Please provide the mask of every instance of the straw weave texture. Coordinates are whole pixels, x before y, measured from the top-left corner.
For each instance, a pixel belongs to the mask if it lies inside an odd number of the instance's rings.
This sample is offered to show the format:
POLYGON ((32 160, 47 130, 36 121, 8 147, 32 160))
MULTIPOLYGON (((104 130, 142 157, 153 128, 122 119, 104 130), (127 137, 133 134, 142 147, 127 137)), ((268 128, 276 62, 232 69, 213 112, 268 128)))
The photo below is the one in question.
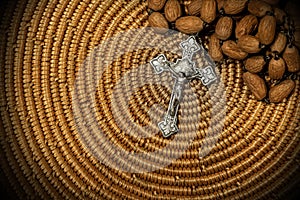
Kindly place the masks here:
MULTIPOLYGON (((209 110, 211 106, 206 88, 197 80, 191 82, 191 87, 202 100, 199 106, 193 100, 182 106, 191 110, 190 123, 181 125, 181 130, 189 130, 191 124, 197 124, 199 128, 196 136, 184 154, 164 168, 148 173, 132 173, 116 170, 100 162, 83 144, 74 118, 72 93, 79 68, 92 50, 103 41, 123 31, 149 26, 146 1, 104 0, 21 0, 6 7, 1 19, 0 52, 0 94, 1 123, 0 147, 2 175, 8 180, 17 197, 39 199, 203 199, 275 199, 299 173, 300 79, 297 74, 295 91, 288 99, 279 104, 270 104, 255 100, 242 81, 243 66, 240 62, 229 60, 218 67, 226 91, 222 93, 217 85, 211 90, 226 98, 226 116, 223 128, 216 121, 212 126, 221 132, 213 149, 203 159, 199 158, 199 150, 210 124, 209 110), (193 113, 200 113, 201 119, 197 122, 193 113)), ((130 135, 123 134, 114 121, 112 113, 113 106, 121 107, 125 106, 121 99, 118 105, 112 104, 110 100, 114 85, 124 76, 125 72, 141 64, 146 64, 160 52, 146 49, 125 54, 119 59, 113 62, 99 83, 96 95, 97 105, 97 113, 99 125, 111 141, 128 151, 152 151, 164 147, 174 136, 169 139, 163 138, 159 132, 155 136, 142 140, 130 135)), ((130 102, 131 121, 143 125, 149 124, 148 110, 153 104, 158 104, 167 109, 171 91, 162 86, 153 85, 140 88, 130 102)), ((144 80, 142 72, 137 73, 136 79, 144 80)), ((171 41, 176 47, 181 40, 171 41)), ((215 106, 219 106, 218 99, 213 99, 215 106)), ((187 136, 182 133, 179 142, 187 136)), ((84 95, 79 86, 78 94, 84 95)), ((152 37, 145 35, 144 41, 152 37)), ((161 114, 156 116, 157 120, 161 119, 161 114)), ((166 53, 172 59, 176 58, 170 54, 166 53)), ((91 138, 96 137, 96 133, 92 133, 91 138)), ((122 49, 123 42, 118 43, 122 49)), ((225 108, 219 107, 221 113, 225 108)))

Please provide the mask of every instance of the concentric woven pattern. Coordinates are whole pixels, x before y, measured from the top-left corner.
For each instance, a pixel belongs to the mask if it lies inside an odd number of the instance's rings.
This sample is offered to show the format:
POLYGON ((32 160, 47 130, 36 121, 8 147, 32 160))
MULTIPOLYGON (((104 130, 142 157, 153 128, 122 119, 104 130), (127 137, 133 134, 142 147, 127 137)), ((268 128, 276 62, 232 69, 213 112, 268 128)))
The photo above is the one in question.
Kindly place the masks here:
MULTIPOLYGON (((18 197, 22 198, 51 199, 194 199, 257 199, 261 198, 274 199, 298 175, 299 157, 299 127, 300 113, 299 94, 300 83, 298 74, 295 91, 289 99, 279 104, 269 104, 255 100, 243 83, 242 76, 243 68, 241 63, 229 60, 218 67, 225 92, 218 83, 208 90, 197 80, 190 82, 191 90, 199 98, 190 100, 188 91, 179 113, 180 127, 184 132, 190 131, 193 124, 197 126, 196 136, 186 151, 169 165, 151 172, 131 173, 115 169, 100 162, 94 152, 89 149, 89 145, 96 148, 99 143, 97 132, 90 131, 90 137, 83 138, 77 125, 73 109, 82 110, 83 106, 81 99, 87 94, 83 86, 84 82, 95 79, 90 72, 84 76, 83 83, 76 86, 75 82, 81 67, 88 56, 98 45, 121 32, 147 26, 148 15, 145 1, 106 1, 38 0, 21 1, 8 6, 1 20, 1 73, 1 165, 3 173, 18 197), (205 156, 199 159, 199 150, 209 129, 213 129, 220 133, 214 148, 205 156), (221 113, 226 111, 224 126, 220 124, 222 120, 211 122, 211 108, 213 104, 221 113), (222 96, 226 101, 226 107, 222 106, 222 96), (214 93, 220 98, 209 98, 214 93), (74 87, 77 97, 73 100, 74 87)), ((129 107, 129 119, 122 125, 131 128, 131 124, 150 127, 149 130, 157 130, 156 124, 150 121, 159 121, 167 108, 172 88, 156 84, 146 84, 129 97, 129 102, 121 98, 123 93, 118 90, 116 104, 111 100, 117 84, 128 71, 133 71, 128 88, 149 78, 155 79, 148 62, 159 53, 166 53, 168 58, 174 60, 177 56, 168 52, 150 49, 143 49, 126 53, 111 63, 97 84, 95 118, 99 126, 110 141, 129 152, 152 152, 169 144, 176 136, 167 139, 163 138, 159 131, 151 133, 151 137, 142 139, 133 134, 124 134, 113 112, 115 108, 119 113, 119 117, 125 116, 124 110, 129 107), (163 108, 156 112, 150 110, 157 103, 163 108), (149 67, 139 68, 141 64, 149 67), (153 120, 148 115, 151 111, 153 120)), ((132 40, 145 43, 155 36, 150 34, 132 40)), ((177 134, 178 149, 189 134, 177 134)), ((165 42, 176 48, 182 38, 165 42)), ((126 48, 126 37, 117 44, 120 48, 126 48)), ((109 49, 98 49, 109 55, 115 53, 109 49)), ((172 83, 173 79, 167 76, 162 76, 162 80, 172 83)), ((145 164, 137 160, 138 165, 145 164)), ((83 117, 88 113, 82 112, 83 117)))

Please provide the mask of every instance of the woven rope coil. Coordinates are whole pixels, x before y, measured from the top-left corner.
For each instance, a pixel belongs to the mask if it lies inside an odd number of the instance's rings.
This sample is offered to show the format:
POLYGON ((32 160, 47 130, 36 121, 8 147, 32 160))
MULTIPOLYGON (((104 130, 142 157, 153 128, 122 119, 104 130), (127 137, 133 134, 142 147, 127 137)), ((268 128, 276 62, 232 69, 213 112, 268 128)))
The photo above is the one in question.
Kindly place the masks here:
MULTIPOLYGON (((223 93, 218 85, 212 88, 212 92, 225 96, 227 104, 226 118, 223 128, 218 121, 213 122, 213 127, 221 132, 216 144, 207 156, 200 159, 198 153, 210 123, 210 109, 213 101, 221 113, 223 109, 217 98, 210 100, 207 89, 197 79, 191 82, 191 88, 202 101, 201 105, 194 101, 186 101, 181 107, 187 108, 191 114, 185 118, 181 110, 178 116, 191 123, 181 123, 181 129, 188 131, 191 124, 197 124, 199 128, 195 138, 186 152, 171 164, 154 172, 142 173, 131 173, 119 171, 103 164, 84 146, 74 117, 72 97, 76 76, 85 59, 100 43, 121 32, 148 26, 146 2, 135 0, 128 2, 121 0, 96 1, 92 0, 50 0, 28 0, 9 6, 1 21, 1 66, 0 71, 1 87, 1 168, 19 198, 24 197, 44 199, 149 199, 193 199, 246 199, 273 198, 298 172, 299 160, 300 82, 298 73, 295 91, 289 99, 279 104, 268 104, 255 100, 242 81, 243 66, 239 61, 228 60, 218 67, 225 89, 223 93), (197 121, 195 116, 200 113, 201 120, 197 121)), ((127 113, 122 113, 122 107, 129 106, 131 116, 124 123, 124 127, 131 122, 142 125, 157 126, 150 123, 148 112, 150 107, 157 104, 167 108, 171 91, 161 85, 146 85, 133 94, 128 106, 120 93, 116 105, 111 103, 112 91, 117 82, 130 70, 134 71, 129 84, 132 88, 138 81, 143 82, 146 78, 137 66, 147 63, 159 53, 166 53, 168 58, 177 59, 173 54, 156 50, 143 49, 125 54, 113 61, 99 82, 96 94, 97 108, 96 119, 107 137, 115 144, 130 152, 154 151, 167 145, 172 139, 165 139, 158 133, 153 137, 141 139, 131 135, 123 134, 112 113, 112 109, 117 109, 121 117, 127 113)), ((86 95, 84 84, 78 84, 76 100, 80 106, 82 98, 86 95)), ((91 127, 91 137, 83 139, 96 148, 98 136, 91 127)), ((135 40, 146 43, 153 38, 153 34, 135 40)), ((182 144, 186 135, 178 135, 178 148, 182 144)), ((84 81, 95 80, 87 70, 84 81)), ((175 48, 182 39, 167 42, 175 48)), ((124 37, 117 45, 121 48, 127 45, 124 37)), ((160 120, 164 113, 158 113, 152 120, 160 120)), ((101 49, 109 55, 113 53, 111 49, 101 49)), ((172 77, 164 77, 165 80, 172 82, 172 77)))

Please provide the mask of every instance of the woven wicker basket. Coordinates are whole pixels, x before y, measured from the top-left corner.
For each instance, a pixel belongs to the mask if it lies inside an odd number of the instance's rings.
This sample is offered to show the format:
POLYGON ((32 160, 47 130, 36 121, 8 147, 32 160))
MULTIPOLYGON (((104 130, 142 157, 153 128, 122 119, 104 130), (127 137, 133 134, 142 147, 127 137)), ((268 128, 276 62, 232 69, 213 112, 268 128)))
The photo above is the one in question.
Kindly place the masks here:
MULTIPOLYGON (((184 153, 167 166, 150 172, 132 173, 113 168, 103 163, 87 148, 86 144, 97 147, 97 133, 91 133, 91 138, 83 140, 76 125, 72 95, 78 71, 89 54, 102 42, 122 32, 148 26, 147 2, 138 0, 129 1, 121 0, 19 0, 16 4, 12 1, 3 9, 1 21, 0 48, 1 117, 0 126, 1 180, 12 197, 36 199, 260 199, 274 199, 283 197, 299 175, 300 79, 299 73, 296 79, 296 87, 293 95, 279 104, 269 104, 255 100, 242 81, 243 66, 240 62, 228 60, 218 67, 225 88, 226 116, 223 127, 217 121, 210 125, 216 128, 221 127, 216 143, 210 152, 202 158, 199 157, 199 150, 210 126, 209 114, 211 106, 207 97, 208 91, 199 81, 192 81, 190 85, 197 96, 202 98, 202 103, 198 104, 193 100, 187 102, 181 107, 206 117, 198 119, 192 113, 189 117, 190 123, 181 125, 181 129, 188 131, 194 123, 199 126, 194 139, 184 153)), ((123 134, 113 117, 112 110, 116 107, 129 106, 121 99, 118 104, 111 104, 112 90, 118 81, 130 70, 139 65, 145 65, 156 55, 163 52, 144 49, 124 54, 110 65, 98 85, 96 95, 98 123, 110 141, 130 152, 154 151, 163 147, 177 136, 173 136, 169 139, 163 138, 159 132, 146 139, 141 139, 133 135, 123 134)), ((143 126, 151 123, 148 114, 150 107, 157 103, 166 110, 171 90, 159 85, 147 85, 138 89, 129 102, 131 117, 125 124, 135 123, 143 126)), ((178 134, 178 148, 189 134, 178 134)), ((88 95, 79 83, 77 93, 83 95, 88 95)), ((145 78, 142 72, 137 74, 136 79, 142 82, 145 78)), ((215 99, 215 106, 221 111, 225 108, 215 99)), ((166 51, 167 56, 173 60, 177 57, 166 51)), ((125 40, 118 43, 120 48, 124 48, 125 40)), ((93 78, 90 73, 83 82, 93 78)), ((171 44, 177 46, 181 38, 171 44)), ((214 92, 219 92, 219 88, 215 85, 214 92)), ((135 82, 131 82, 128 87, 134 87, 135 82)), ((162 115, 154 115, 158 121, 162 115)), ((114 52, 107 50, 108 57, 114 52)))

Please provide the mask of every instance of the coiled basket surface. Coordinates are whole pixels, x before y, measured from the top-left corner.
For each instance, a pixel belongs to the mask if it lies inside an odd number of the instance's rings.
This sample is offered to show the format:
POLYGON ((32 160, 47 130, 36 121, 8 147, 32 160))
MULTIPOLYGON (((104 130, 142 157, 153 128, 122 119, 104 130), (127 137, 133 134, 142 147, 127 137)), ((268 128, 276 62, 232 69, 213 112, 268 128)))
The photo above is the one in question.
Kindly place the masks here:
MULTIPOLYGON (((89 131, 82 134, 82 130, 77 125, 77 117, 74 113, 83 109, 81 98, 89 94, 85 90, 86 83, 94 79, 95 70, 88 73, 83 72, 82 82, 76 83, 76 79, 80 74, 80 70, 91 53, 103 42, 123 32, 148 27, 147 2, 137 0, 130 1, 120 0, 21 0, 16 2, 10 1, 1 11, 0 61, 1 117, 0 129, 1 179, 7 193, 13 198, 46 199, 272 199, 283 198, 292 183, 298 180, 299 173, 300 81, 298 73, 296 80, 296 87, 292 95, 282 103, 274 104, 255 100, 242 81, 243 66, 241 62, 229 60, 217 66, 223 87, 217 83, 209 89, 196 80, 191 81, 190 86, 197 98, 189 99, 188 91, 179 113, 179 118, 188 122, 178 124, 183 132, 165 139, 158 131, 144 138, 138 137, 137 129, 132 128, 134 123, 142 127, 149 126, 149 130, 157 130, 157 124, 151 122, 161 120, 168 104, 174 79, 166 74, 160 77, 170 83, 171 87, 158 84, 146 84, 140 87, 134 85, 156 77, 149 64, 150 60, 160 53, 165 53, 169 59, 177 59, 175 54, 146 48, 128 52, 111 62, 97 83, 95 94, 95 119, 106 138, 115 145, 129 152, 153 152, 164 147, 176 139, 178 148, 183 144, 190 130, 195 130, 195 136, 185 151, 169 164, 148 172, 131 172, 117 169, 101 161, 90 147, 97 149, 101 142, 98 131, 89 131), (127 88, 137 88, 127 101, 123 98, 118 99, 117 103, 112 103, 113 94, 118 82, 132 69, 133 73, 127 88), (207 139, 216 141, 212 149, 203 158, 199 157, 199 150, 208 133, 212 129, 219 133, 207 139), (127 120, 120 120, 134 133, 128 134, 121 129, 117 118, 126 115, 125 111, 130 114, 127 120), (212 105, 217 109, 216 113, 224 113, 224 119, 211 123, 212 105), (160 106, 159 111, 153 112, 150 119, 149 113, 154 105, 160 106), (218 94, 216 98, 209 98, 213 94, 218 94), (116 108, 119 113, 112 113, 116 108), (73 97, 74 91, 79 95, 73 97)), ((150 31, 142 37, 131 38, 131 42, 146 43, 156 36, 150 31)), ((128 38, 120 38, 117 45, 120 49, 126 49, 128 38)), ((176 48, 183 37, 171 41, 166 38, 167 43, 176 48)), ((114 54, 114 50, 100 48, 108 58, 114 54)), ((137 166, 146 164, 136 159, 137 166)), ((116 95, 123 96, 121 89, 116 95)))

